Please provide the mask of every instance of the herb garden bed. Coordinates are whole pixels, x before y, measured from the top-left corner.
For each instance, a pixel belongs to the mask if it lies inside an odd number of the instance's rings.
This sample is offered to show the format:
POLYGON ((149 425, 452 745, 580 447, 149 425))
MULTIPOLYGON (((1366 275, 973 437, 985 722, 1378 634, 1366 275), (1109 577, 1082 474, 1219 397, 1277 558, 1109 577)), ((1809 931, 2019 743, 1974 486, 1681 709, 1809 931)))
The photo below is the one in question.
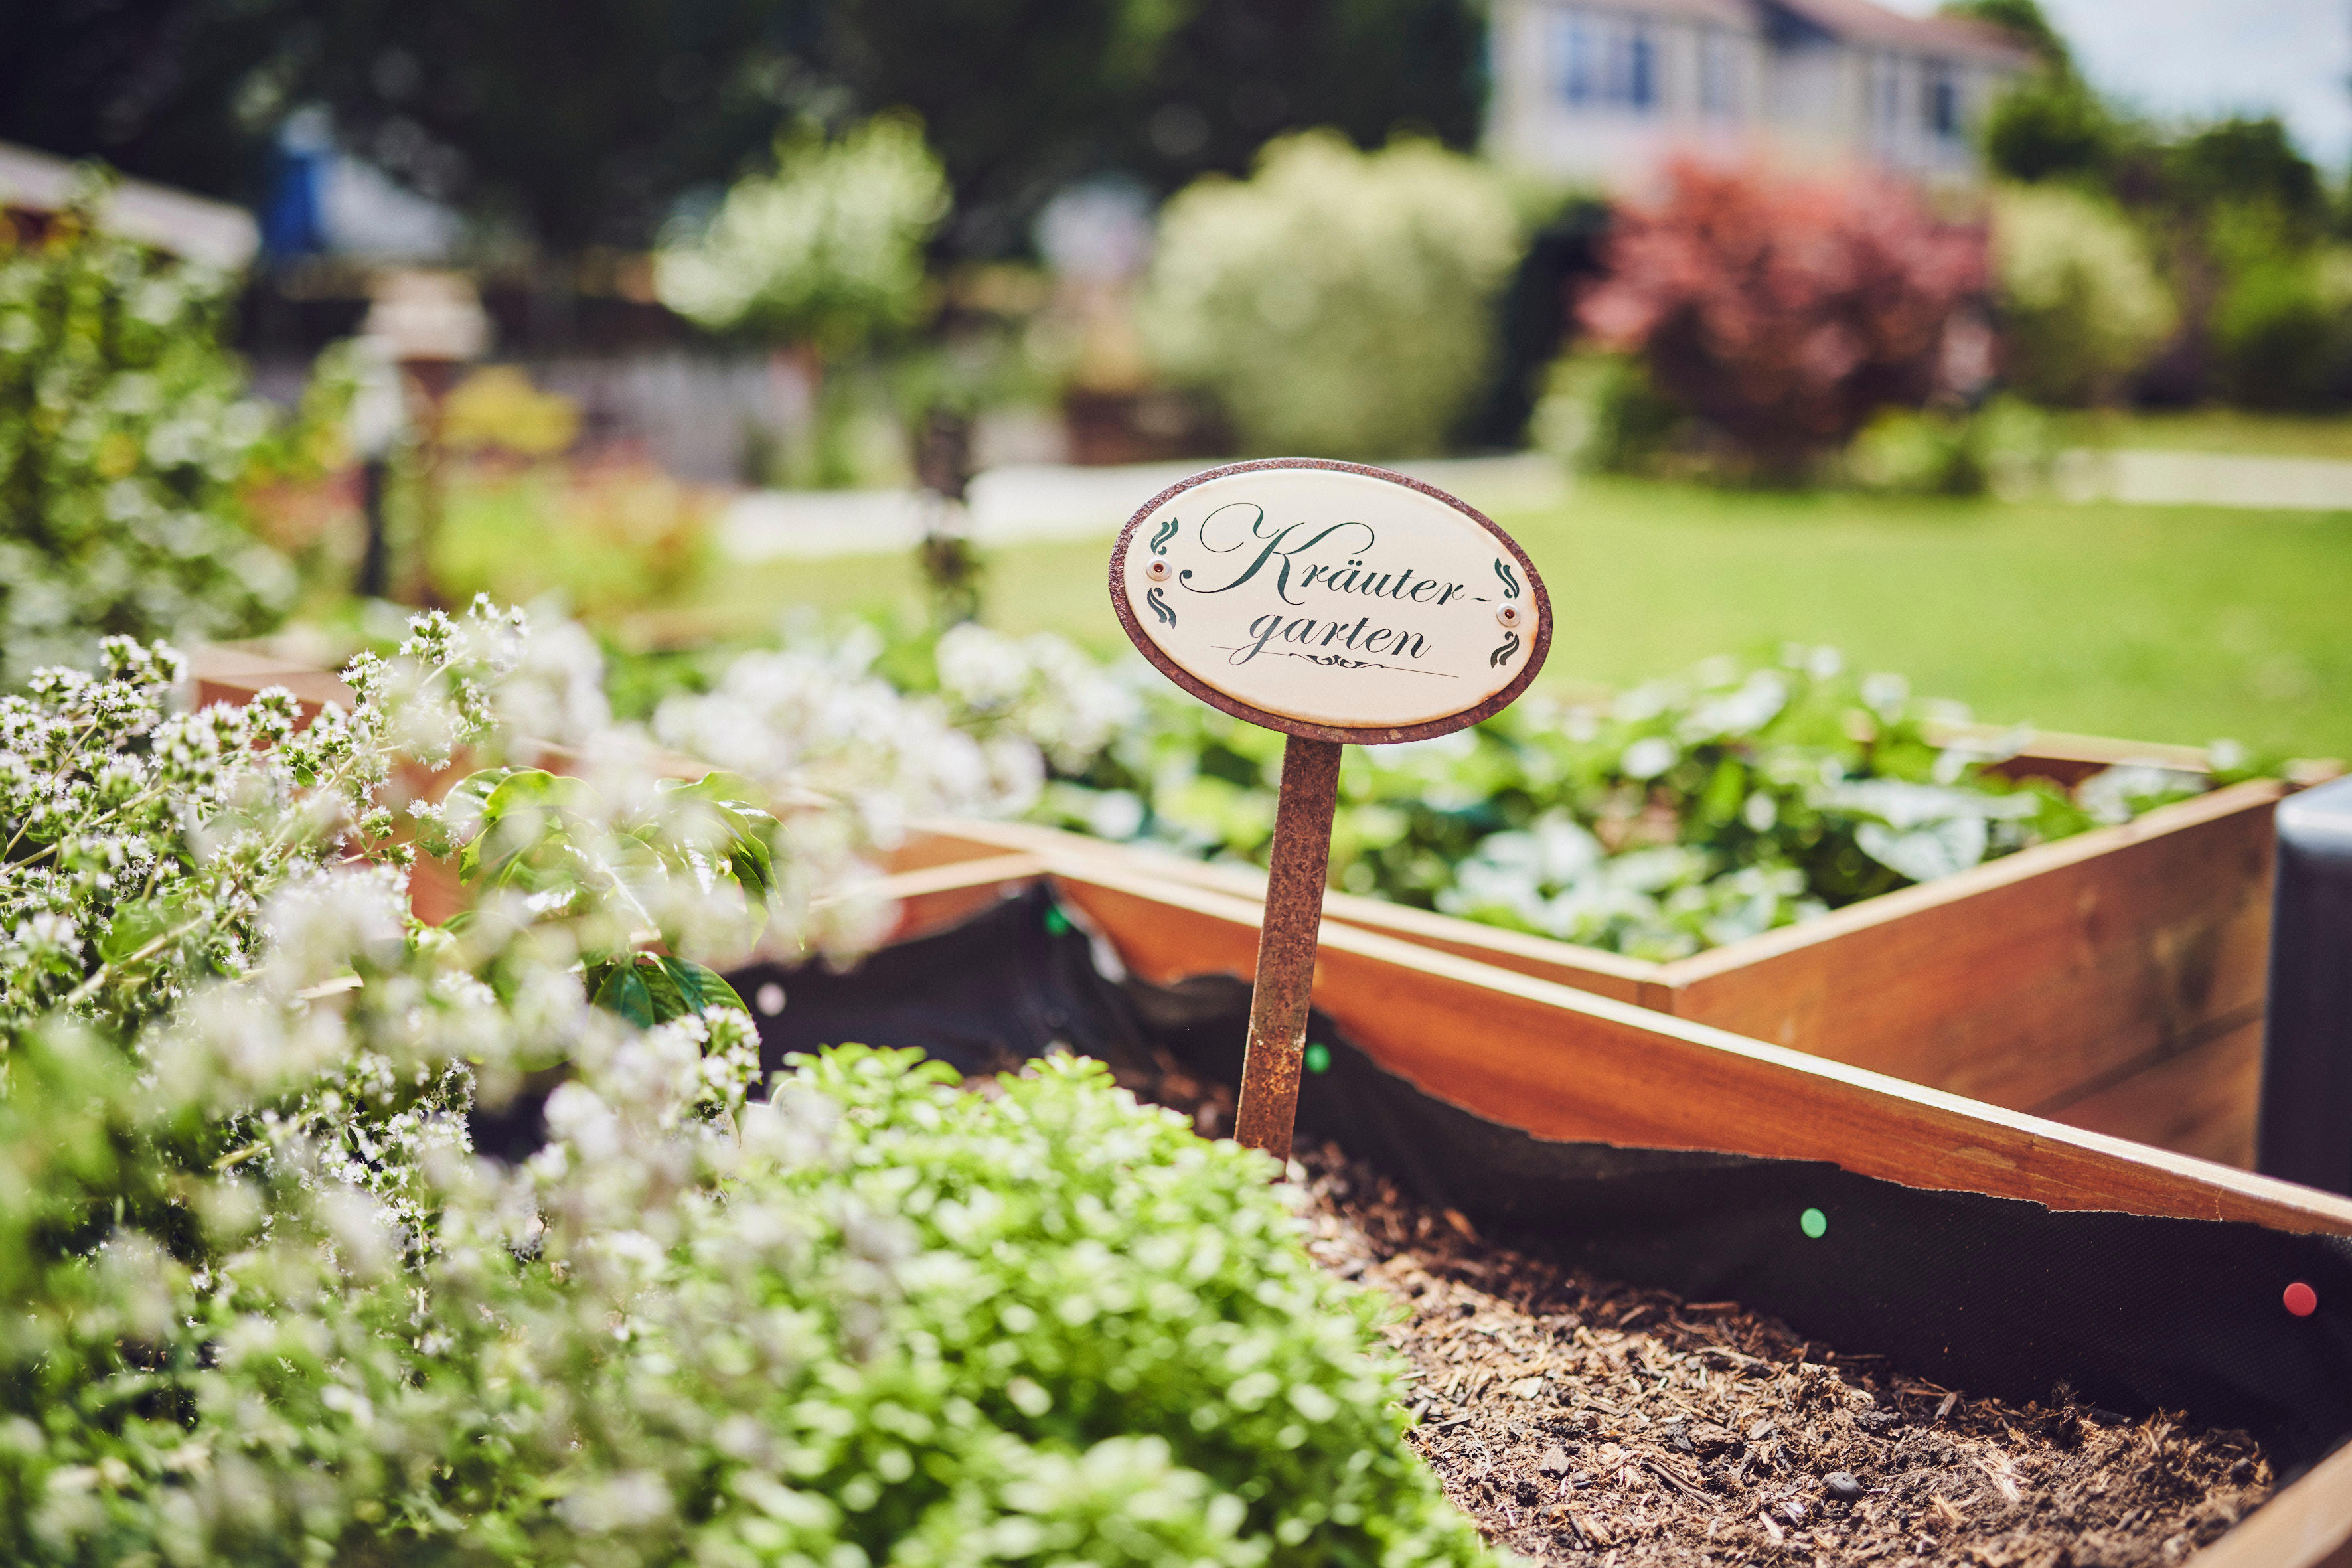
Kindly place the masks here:
MULTIPOLYGON (((1490 1534, 1538 1558, 1572 1562, 1858 1561, 2316 1566, 2352 1551, 2351 1338, 2336 1301, 2352 1300, 2352 1202, 2000 1110, 1338 924, 1326 929, 1316 995, 1328 1064, 1301 1099, 1302 1148, 1329 1138, 1381 1155, 1379 1176, 1329 1150, 1307 1155, 1317 1254, 1337 1272, 1393 1291, 1410 1313, 1392 1336, 1420 1373, 1415 1442, 1490 1534), (2296 1318, 2281 1288, 2294 1279, 2316 1289, 2317 1310, 2296 1318)), ((1001 1067, 1054 1039, 1116 1059, 1126 1048, 1087 1000, 1088 941, 1067 929, 1078 919, 1137 980, 1180 1002, 1212 974, 1246 973, 1257 933, 1250 902, 1096 858, 1057 866, 1044 921, 1037 895, 877 955, 847 977, 797 972, 771 1049, 860 1032, 958 1054, 923 1031, 940 1026, 1001 1067)), ((1217 1062, 1160 1054, 1135 1085, 1218 1131, 1231 1110, 1217 1062)), ((1230 998, 1192 1037, 1238 1058, 1237 1011, 1230 998)), ((977 874, 1013 880, 1020 868, 1001 858, 977 874)))
MULTIPOLYGON (((2267 943, 2273 807, 2289 786, 2258 779, 2160 807, 2134 821, 2033 848, 1686 958, 1658 963, 1339 891, 1326 895, 1325 919, 2003 1107, 2235 1165, 2252 1165, 2267 943)), ((1122 847, 1026 824, 937 821, 898 858, 901 869, 1029 853, 1058 867, 1103 858, 1166 879, 1249 899, 1262 898, 1262 873, 1122 847)), ((2079 746, 2062 755, 2019 757, 2011 765, 2063 777, 2084 764, 2079 746)))

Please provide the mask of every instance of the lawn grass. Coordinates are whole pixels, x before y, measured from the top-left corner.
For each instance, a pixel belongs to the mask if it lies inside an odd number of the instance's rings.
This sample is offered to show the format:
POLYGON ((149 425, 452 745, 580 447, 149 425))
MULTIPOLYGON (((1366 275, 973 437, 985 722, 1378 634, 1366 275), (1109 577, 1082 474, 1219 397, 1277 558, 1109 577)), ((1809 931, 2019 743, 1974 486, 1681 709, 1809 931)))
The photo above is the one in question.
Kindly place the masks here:
MULTIPOLYGON (((1904 673, 1920 693, 1960 700, 1984 720, 2168 742, 2201 743, 2223 735, 2278 755, 2352 757, 2352 516, 2097 504, 1879 499, 1845 494, 1740 494, 1638 481, 1590 479, 1551 511, 1499 517, 1546 574, 1557 616, 1547 681, 1618 686, 1679 669, 1709 654, 1766 651, 1789 639, 1835 645, 1865 668, 1904 673)), ((910 562, 895 556, 727 565, 693 595, 692 619, 718 633, 755 634, 791 605, 917 617, 921 590, 910 562)), ((1104 589, 1104 542, 1003 548, 990 553, 986 618, 1010 632, 1053 626, 1106 653, 1125 647, 1104 589)))

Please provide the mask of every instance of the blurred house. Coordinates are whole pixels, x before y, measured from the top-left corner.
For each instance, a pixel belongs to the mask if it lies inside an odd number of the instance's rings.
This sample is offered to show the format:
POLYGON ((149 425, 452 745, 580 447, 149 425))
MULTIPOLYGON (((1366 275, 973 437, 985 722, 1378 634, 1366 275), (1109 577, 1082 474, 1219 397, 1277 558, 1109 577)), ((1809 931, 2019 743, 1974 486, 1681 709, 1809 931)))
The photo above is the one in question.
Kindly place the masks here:
POLYGON ((1500 161, 1584 184, 1616 190, 1643 187, 1665 158, 1684 153, 1727 158, 1763 153, 1795 167, 1866 163, 1940 181, 1974 175, 1973 131, 2005 81, 2035 64, 2032 54, 2004 30, 1966 20, 1904 16, 1866 0, 1492 0, 1492 83, 1486 149, 1500 161))
MULTIPOLYGON (((239 208, 139 179, 119 179, 103 209, 104 222, 112 230, 139 242, 223 271, 234 271, 245 266, 257 251, 260 237, 253 217, 239 208)), ((0 215, 20 233, 36 233, 71 201, 83 175, 74 163, 27 148, 0 142, 0 215)))

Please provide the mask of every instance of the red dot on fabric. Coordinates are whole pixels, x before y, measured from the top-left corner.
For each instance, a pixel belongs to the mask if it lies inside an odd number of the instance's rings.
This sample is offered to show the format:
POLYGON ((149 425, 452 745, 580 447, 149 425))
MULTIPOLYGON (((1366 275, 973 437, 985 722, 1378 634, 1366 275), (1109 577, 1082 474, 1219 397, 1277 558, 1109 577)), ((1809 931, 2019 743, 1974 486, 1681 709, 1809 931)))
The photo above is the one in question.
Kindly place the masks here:
POLYGON ((2288 1285, 2283 1293, 2283 1301, 2286 1310, 2296 1317, 2308 1317, 2315 1311, 2317 1305, 2316 1293, 2311 1286, 2302 1281, 2295 1281, 2288 1285))

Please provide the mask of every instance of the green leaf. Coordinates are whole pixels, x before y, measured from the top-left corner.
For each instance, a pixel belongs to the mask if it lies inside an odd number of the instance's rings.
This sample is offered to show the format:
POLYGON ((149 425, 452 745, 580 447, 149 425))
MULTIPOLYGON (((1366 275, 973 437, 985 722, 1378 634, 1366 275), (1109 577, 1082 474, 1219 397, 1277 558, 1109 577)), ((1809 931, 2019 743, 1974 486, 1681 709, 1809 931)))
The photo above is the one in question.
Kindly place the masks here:
POLYGON ((109 963, 121 963, 169 929, 167 913, 153 900, 142 900, 120 907, 97 946, 100 959, 109 963))
POLYGON ((728 1007, 749 1012, 741 998, 721 976, 707 966, 666 956, 657 961, 675 984, 685 1003, 687 1012, 698 1015, 716 1007, 728 1007))
POLYGON ((591 992, 594 1004, 641 1027, 651 1027, 656 1022, 655 999, 644 969, 633 957, 610 963, 609 970, 591 992))

